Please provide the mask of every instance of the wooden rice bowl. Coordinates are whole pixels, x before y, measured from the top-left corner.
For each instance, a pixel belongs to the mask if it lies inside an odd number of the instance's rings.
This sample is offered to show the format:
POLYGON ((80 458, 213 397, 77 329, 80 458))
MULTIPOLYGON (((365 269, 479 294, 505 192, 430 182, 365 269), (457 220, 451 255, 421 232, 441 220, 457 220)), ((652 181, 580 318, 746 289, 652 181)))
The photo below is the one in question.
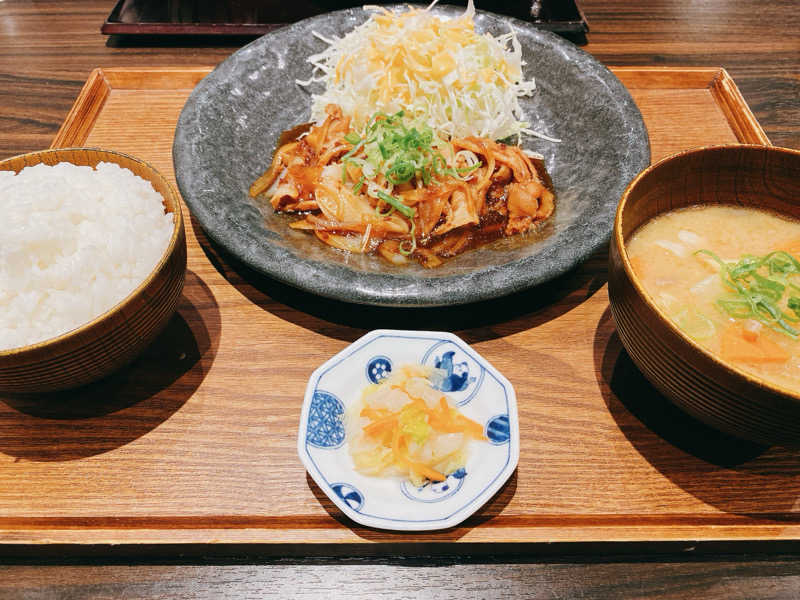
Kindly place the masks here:
POLYGON ((0 352, 0 392, 13 394, 50 392, 80 386, 102 378, 130 362, 151 342, 167 323, 175 311, 184 284, 186 265, 186 246, 185 231, 179 198, 167 180, 150 165, 133 157, 116 152, 85 148, 48 150, 20 155, 0 162, 0 170, 13 170, 18 173, 22 168, 42 163, 53 165, 60 162, 94 166, 100 162, 116 163, 150 182, 162 197, 166 210, 175 215, 173 231, 167 249, 153 271, 130 295, 111 309, 85 325, 57 337, 38 343, 0 352))
POLYGON ((612 313, 622 342, 634 363, 660 392, 683 410, 709 425, 732 435, 762 444, 800 447, 800 392, 781 387, 746 373, 706 351, 678 329, 646 293, 631 266, 625 245, 639 226, 659 214, 690 205, 722 203, 765 208, 800 219, 800 151, 769 146, 747 145, 726 145, 689 150, 665 159, 649 167, 632 181, 623 194, 617 211, 611 243, 609 269, 609 294, 612 313))

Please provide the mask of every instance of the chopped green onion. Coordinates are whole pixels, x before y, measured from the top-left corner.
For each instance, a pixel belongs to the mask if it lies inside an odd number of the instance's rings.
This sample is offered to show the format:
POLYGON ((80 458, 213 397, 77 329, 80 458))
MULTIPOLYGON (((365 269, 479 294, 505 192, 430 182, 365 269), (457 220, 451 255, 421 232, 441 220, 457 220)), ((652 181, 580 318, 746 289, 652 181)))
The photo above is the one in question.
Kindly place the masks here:
POLYGON ((459 175, 461 175, 472 172, 481 166, 480 162, 477 163, 473 165, 461 168, 457 168, 456 171, 459 175))
MULTIPOLYGON (((378 112, 370 120, 360 135, 350 131, 344 139, 355 146, 341 159, 343 163, 357 163, 364 174, 352 187, 353 193, 364 192, 365 182, 382 176, 389 186, 403 185, 413 181, 427 186, 436 179, 450 177, 461 180, 482 166, 481 162, 463 167, 450 166, 442 151, 446 152, 448 156, 455 156, 451 144, 438 136, 427 124, 416 122, 407 124, 404 120, 405 112, 399 111, 391 115, 378 112)), ((365 191, 368 195, 380 201, 375 210, 376 215, 383 218, 390 216, 396 210, 411 222, 410 238, 400 243, 400 251, 404 254, 412 254, 416 249, 417 244, 414 217, 417 212, 392 194, 391 186, 383 192, 371 184, 365 191), (381 202, 390 208, 383 211, 381 202)), ((343 166, 342 181, 347 182, 347 173, 343 166)), ((382 188, 383 182, 378 178, 378 183, 382 188)))
POLYGON ((377 191, 378 198, 397 209, 400 213, 409 218, 412 219, 415 213, 415 209, 404 204, 400 200, 381 191, 377 191))
POLYGON ((351 157, 364 146, 366 140, 361 139, 354 147, 343 156, 342 161, 344 162, 351 157))
POLYGON ((386 171, 385 175, 388 180, 394 185, 408 182, 414 175, 416 171, 413 164, 409 162, 401 162, 396 164, 386 171))
POLYGON ((413 220, 411 220, 410 240, 403 240, 398 247, 398 250, 403 254, 407 256, 413 253, 416 249, 417 244, 416 241, 415 229, 415 225, 413 220), (404 246, 407 242, 410 246, 407 250, 404 246))
POLYGON ((776 251, 766 255, 765 260, 769 266, 770 274, 778 273, 787 274, 800 274, 800 262, 788 253, 784 251, 776 251))
POLYGON ((431 178, 430 171, 426 169, 423 169, 421 173, 422 177, 423 183, 426 186, 430 184, 431 178))
POLYGON ((403 119, 404 112, 400 111, 392 115, 377 113, 372 117, 361 136, 351 132, 346 139, 357 146, 343 158, 350 159, 354 149, 362 153, 374 173, 382 175, 391 185, 399 185, 416 179, 425 185, 429 185, 433 179, 448 176, 460 179, 479 168, 482 163, 458 168, 450 166, 439 148, 447 148, 452 155, 452 148, 447 141, 439 138, 429 126, 423 123, 406 124, 403 119))
POLYGON ((735 318, 743 319, 751 317, 753 313, 752 307, 749 302, 733 299, 726 299, 722 298, 717 300, 717 304, 729 315, 735 318))
POLYGON ((757 287, 759 292, 769 296, 776 302, 782 297, 786 286, 781 284, 778 282, 763 276, 754 271, 751 274, 754 280, 755 284, 753 287, 757 287))
POLYGON ((788 300, 787 306, 800 318, 800 298, 795 296, 791 296, 788 300))
POLYGON ((705 254, 720 265, 720 276, 724 285, 730 290, 730 294, 717 299, 716 303, 718 307, 731 317, 737 319, 755 319, 774 330, 794 338, 800 337, 800 332, 789 324, 800 322, 800 297, 790 295, 786 306, 794 315, 784 312, 779 305, 782 301, 787 287, 800 290, 797 286, 778 280, 796 274, 800 274, 800 262, 786 252, 781 251, 773 252, 762 257, 751 255, 743 255, 738 262, 727 264, 714 253, 708 250, 699 250, 695 254, 705 254), (761 269, 766 269, 767 275, 757 272, 761 269))

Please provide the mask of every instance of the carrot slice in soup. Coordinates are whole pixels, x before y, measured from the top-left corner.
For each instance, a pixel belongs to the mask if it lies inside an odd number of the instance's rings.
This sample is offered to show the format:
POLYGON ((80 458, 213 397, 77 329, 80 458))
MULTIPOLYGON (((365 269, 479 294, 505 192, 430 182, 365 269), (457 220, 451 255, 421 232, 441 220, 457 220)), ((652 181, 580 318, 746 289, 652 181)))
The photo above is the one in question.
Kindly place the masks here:
POLYGON ((800 239, 796 239, 784 244, 780 249, 790 254, 795 257, 800 256, 800 239))
POLYGON ((765 335, 761 334, 754 339, 747 339, 743 326, 739 323, 734 323, 723 332, 721 340, 721 357, 725 360, 733 362, 758 363, 782 363, 788 361, 791 355, 788 351, 765 335))

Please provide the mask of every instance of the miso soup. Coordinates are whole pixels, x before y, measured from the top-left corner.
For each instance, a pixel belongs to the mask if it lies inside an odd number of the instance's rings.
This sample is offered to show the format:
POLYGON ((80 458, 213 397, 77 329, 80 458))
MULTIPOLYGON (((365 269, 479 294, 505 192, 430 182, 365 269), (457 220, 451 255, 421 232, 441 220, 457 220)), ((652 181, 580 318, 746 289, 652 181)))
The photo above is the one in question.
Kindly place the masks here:
POLYGON ((626 247, 632 265, 644 288, 655 302, 683 332, 727 363, 777 384, 800 392, 800 222, 762 210, 726 205, 708 205, 677 210, 656 217, 636 231, 626 247))

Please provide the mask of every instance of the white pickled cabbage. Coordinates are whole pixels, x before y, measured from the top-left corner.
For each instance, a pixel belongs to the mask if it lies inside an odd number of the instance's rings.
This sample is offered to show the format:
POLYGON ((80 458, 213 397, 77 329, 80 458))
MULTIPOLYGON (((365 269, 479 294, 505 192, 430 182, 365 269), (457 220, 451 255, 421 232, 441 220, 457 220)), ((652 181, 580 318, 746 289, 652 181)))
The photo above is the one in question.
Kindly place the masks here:
POLYGON ((464 417, 446 395, 432 387, 431 380, 437 374, 431 369, 420 366, 404 366, 377 385, 373 385, 364 390, 361 400, 351 404, 345 418, 348 446, 356 470, 365 475, 387 477, 407 477, 413 485, 422 486, 427 481, 441 481, 449 474, 466 465, 469 442, 474 439, 485 439, 480 425, 464 417))

